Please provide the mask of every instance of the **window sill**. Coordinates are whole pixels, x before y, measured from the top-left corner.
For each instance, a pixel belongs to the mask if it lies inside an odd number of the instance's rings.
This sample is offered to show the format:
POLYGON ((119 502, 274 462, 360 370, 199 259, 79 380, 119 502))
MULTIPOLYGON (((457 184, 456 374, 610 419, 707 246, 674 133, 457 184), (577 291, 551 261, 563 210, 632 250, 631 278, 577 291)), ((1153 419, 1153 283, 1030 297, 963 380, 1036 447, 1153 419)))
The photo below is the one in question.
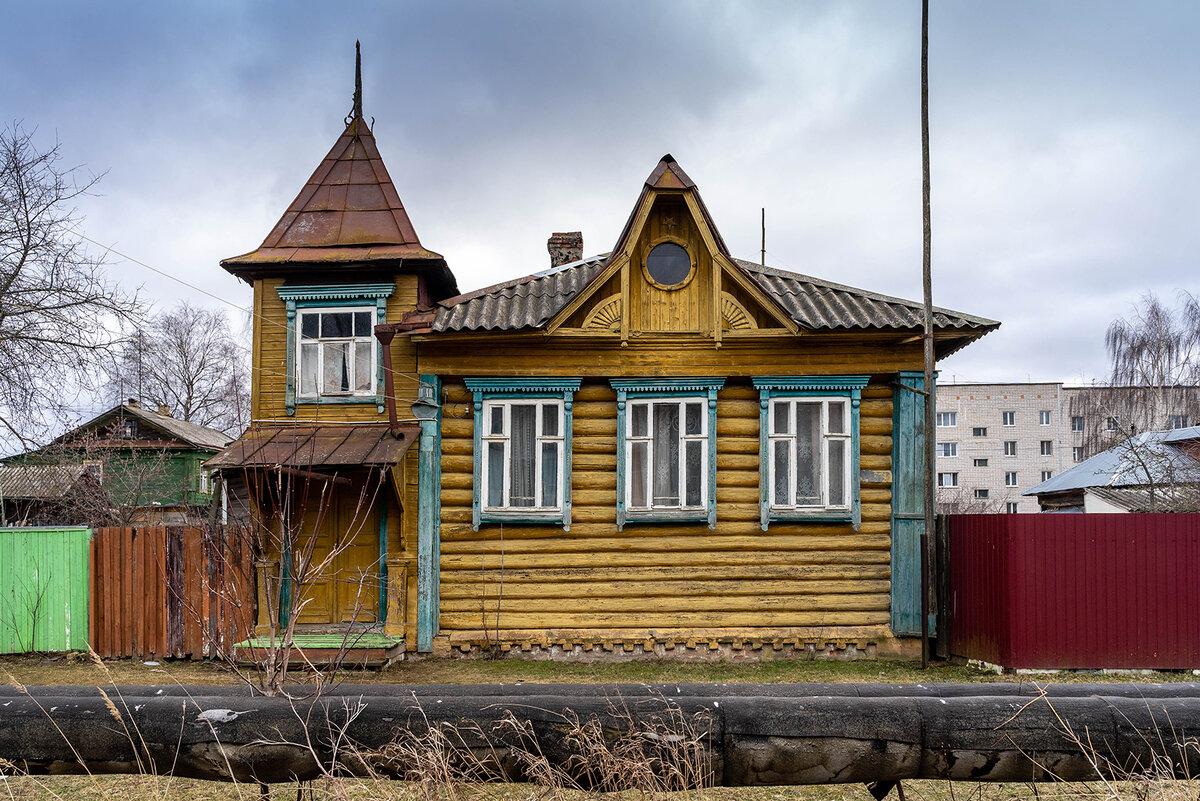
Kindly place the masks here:
POLYGON ((688 509, 684 510, 632 511, 626 510, 625 517, 625 523, 690 522, 696 522, 709 523, 708 509, 688 509))
POLYGON ((852 510, 815 510, 809 511, 787 510, 773 510, 768 513, 768 523, 773 522, 853 522, 852 510))
POLYGON ((315 398, 295 398, 295 405, 316 405, 339 404, 374 404, 378 405, 377 397, 373 395, 369 396, 342 396, 323 396, 315 398))
POLYGON ((507 511, 487 511, 481 512, 479 520, 480 524, 497 523, 564 525, 564 515, 559 509, 547 512, 507 511))

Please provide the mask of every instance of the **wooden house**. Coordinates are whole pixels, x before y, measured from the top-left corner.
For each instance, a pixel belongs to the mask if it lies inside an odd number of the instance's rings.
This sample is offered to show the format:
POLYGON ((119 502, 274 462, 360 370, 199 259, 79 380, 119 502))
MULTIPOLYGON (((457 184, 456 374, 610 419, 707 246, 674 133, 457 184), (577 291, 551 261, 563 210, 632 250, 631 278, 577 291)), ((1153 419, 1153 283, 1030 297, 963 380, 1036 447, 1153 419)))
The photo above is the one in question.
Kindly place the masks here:
MULTIPOLYGON (((67 470, 43 474, 66 476, 82 465, 93 480, 92 491, 84 492, 75 487, 70 504, 64 504, 63 525, 162 525, 195 524, 205 521, 212 495, 209 471, 203 463, 228 445, 233 439, 220 431, 173 417, 164 406, 152 411, 130 398, 63 434, 46 447, 10 458, 8 464, 60 466, 67 470)), ((61 481, 44 478, 30 485, 59 490, 61 481)))
MULTIPOLYGON (((302 620, 322 626, 372 625, 417 651, 460 654, 499 649, 555 655, 594 652, 649 654, 900 652, 919 626, 917 539, 922 522, 923 402, 920 304, 737 259, 729 250, 691 178, 667 155, 652 170, 610 252, 587 259, 569 234, 552 237, 551 252, 568 251, 546 270, 462 295, 441 257, 421 248, 357 107, 346 131, 260 249, 222 265, 255 285, 254 419, 261 421, 212 464, 269 482, 292 476, 292 507, 260 489, 259 500, 279 518, 302 512, 304 497, 363 498, 366 486, 382 486, 375 511, 325 521, 306 533, 328 544, 350 536, 354 544, 330 570, 330 586, 368 586, 375 599, 365 603, 317 585, 302 620), (326 335, 326 314, 358 314, 363 310, 386 346, 374 347, 358 327, 326 335), (354 371, 313 360, 320 348, 343 348, 353 339, 354 371), (387 378, 392 379, 399 416, 423 419, 389 424, 387 378)), ((999 326, 993 321, 940 308, 936 314, 936 352, 942 358, 999 326)), ((264 554, 260 583, 269 593, 288 593, 288 554, 264 554)), ((277 600, 260 596, 260 624, 277 600)))

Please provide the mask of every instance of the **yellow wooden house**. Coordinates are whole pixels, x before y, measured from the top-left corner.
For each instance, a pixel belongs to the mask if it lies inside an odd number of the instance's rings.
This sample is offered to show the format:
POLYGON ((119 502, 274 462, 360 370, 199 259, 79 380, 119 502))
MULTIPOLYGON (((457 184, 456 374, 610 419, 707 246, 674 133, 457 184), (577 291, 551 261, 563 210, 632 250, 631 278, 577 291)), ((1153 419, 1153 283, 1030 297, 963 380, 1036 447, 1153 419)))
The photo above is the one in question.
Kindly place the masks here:
MULTIPOLYGON (((922 522, 923 402, 920 304, 738 259, 730 252, 691 178, 667 155, 651 170, 611 251, 587 259, 572 235, 554 235, 550 269, 461 295, 442 257, 420 246, 358 107, 345 132, 259 250, 221 264, 255 286, 254 426, 213 464, 245 479, 266 525, 296 533, 283 549, 265 546, 260 564, 260 629, 290 605, 313 632, 357 627, 419 652, 466 654, 494 651, 539 654, 746 654, 897 653, 910 649, 919 621, 917 542, 922 522), (322 572, 297 578, 297 561, 322 572)), ((938 308, 935 341, 941 358, 999 326, 995 321, 938 308)))

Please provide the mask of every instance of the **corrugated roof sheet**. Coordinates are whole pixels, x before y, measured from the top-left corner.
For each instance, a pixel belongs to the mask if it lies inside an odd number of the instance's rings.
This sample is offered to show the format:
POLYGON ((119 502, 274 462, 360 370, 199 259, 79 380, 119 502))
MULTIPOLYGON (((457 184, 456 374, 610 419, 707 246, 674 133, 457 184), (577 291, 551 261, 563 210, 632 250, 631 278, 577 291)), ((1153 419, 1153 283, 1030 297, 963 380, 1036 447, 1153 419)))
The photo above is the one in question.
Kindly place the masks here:
POLYGON ((1110 488, 1090 487, 1085 491, 1110 503, 1135 513, 1158 512, 1200 512, 1200 487, 1191 486, 1177 486, 1155 487, 1153 494, 1149 487, 1133 488, 1110 488))
POLYGON ((516 330, 541 327, 563 308, 603 270, 607 259, 606 254, 574 262, 536 274, 488 287, 442 301, 434 319, 432 331, 516 330))
POLYGON ((278 467, 302 468, 321 467, 388 466, 397 463, 420 434, 419 426, 401 426, 398 436, 392 433, 387 423, 381 424, 302 424, 275 426, 252 426, 233 444, 206 462, 207 468, 278 467))
POLYGON ((63 498, 79 481, 88 468, 82 464, 68 464, 64 465, 12 465, 0 466, 0 497, 6 500, 51 500, 63 498))
MULTIPOLYGON (((436 332, 535 329, 545 325, 603 270, 608 257, 596 256, 552 270, 496 285, 443 301, 431 329, 436 332)), ((798 325, 809 330, 880 329, 921 330, 922 325, 922 306, 920 302, 897 298, 741 260, 735 260, 736 264, 786 311, 798 325)), ((940 329, 991 330, 999 325, 997 321, 935 307, 935 326, 940 329)))
POLYGON ((232 441, 232 437, 220 431, 162 414, 140 407, 133 407, 126 404, 118 408, 149 423, 182 440, 199 448, 217 450, 224 448, 232 441))
POLYGON ((1172 431, 1154 431, 1141 433, 1078 464, 1022 493, 1024 496, 1095 487, 1135 486, 1156 483, 1200 482, 1200 464, 1174 443, 1182 442, 1200 437, 1200 426, 1172 431))

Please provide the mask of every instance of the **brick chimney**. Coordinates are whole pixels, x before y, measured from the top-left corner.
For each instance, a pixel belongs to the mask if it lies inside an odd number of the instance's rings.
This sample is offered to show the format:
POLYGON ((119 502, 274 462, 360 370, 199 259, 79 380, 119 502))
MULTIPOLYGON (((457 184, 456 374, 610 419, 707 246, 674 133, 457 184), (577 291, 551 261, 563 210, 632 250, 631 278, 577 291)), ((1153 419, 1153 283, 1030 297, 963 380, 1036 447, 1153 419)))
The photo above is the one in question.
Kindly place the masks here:
POLYGON ((164 404, 159 404, 157 407, 157 413, 162 416, 171 417, 171 412, 170 407, 164 404))
POLYGON ((547 246, 551 259, 551 268, 553 268, 582 259, 583 249, 583 238, 581 232, 554 232, 548 241, 547 246))

